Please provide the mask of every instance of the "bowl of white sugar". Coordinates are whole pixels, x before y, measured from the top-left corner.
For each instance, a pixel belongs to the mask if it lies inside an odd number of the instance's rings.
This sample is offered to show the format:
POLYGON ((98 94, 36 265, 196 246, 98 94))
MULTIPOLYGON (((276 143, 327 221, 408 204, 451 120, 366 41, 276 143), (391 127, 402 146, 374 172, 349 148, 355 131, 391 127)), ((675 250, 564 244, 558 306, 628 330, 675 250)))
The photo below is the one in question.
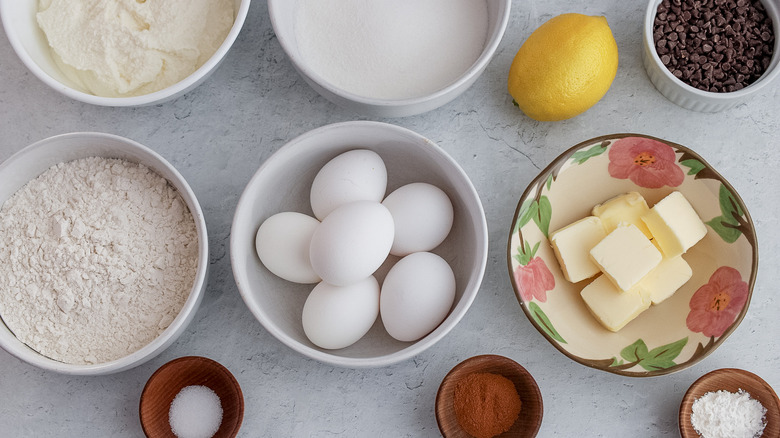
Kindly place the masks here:
POLYGON ((42 140, 17 152, 0 165, 0 249, 3 262, 0 266, 0 346, 11 354, 35 366, 60 373, 80 375, 110 374, 134 367, 154 357, 174 342, 192 320, 203 296, 208 270, 208 240, 204 217, 194 193, 179 172, 157 153, 131 140, 103 133, 69 133, 42 140))
POLYGON ((186 6, 175 0, 124 2, 96 0, 0 0, 0 13, 5 31, 15 52, 28 69, 49 87, 75 100, 101 106, 139 106, 162 103, 188 92, 203 82, 221 63, 241 30, 248 11, 250 0, 198 0, 187 2, 186 6))
POLYGON ((300 76, 320 94, 334 103, 360 114, 382 117, 399 117, 419 114, 439 107, 455 99, 473 84, 488 65, 505 31, 510 11, 511 0, 427 0, 407 1, 379 0, 368 2, 361 0, 268 0, 268 6, 273 28, 282 47, 300 76))

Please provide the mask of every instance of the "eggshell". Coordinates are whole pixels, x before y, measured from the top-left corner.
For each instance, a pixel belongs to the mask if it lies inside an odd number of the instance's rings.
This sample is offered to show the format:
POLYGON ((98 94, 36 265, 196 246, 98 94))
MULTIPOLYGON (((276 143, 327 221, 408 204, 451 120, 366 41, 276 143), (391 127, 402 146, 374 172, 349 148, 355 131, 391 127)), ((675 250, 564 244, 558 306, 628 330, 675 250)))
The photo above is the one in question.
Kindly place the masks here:
POLYGON ((323 220, 330 213, 338 207, 352 202, 366 200, 381 202, 385 194, 387 185, 387 170, 381 157, 373 151, 364 149, 356 149, 341 154, 331 160, 322 167, 315 177, 311 187, 310 200, 313 213, 319 220, 323 220))
POLYGON ((438 187, 425 183, 412 183, 400 187, 387 196, 383 203, 392 214, 395 227, 395 237, 390 253, 397 256, 403 256, 416 252, 431 251, 444 241, 452 227, 454 217, 453 206, 448 196, 438 187))
POLYGON ((380 302, 380 315, 387 332, 394 338, 401 341, 414 341, 423 337, 435 329, 447 316, 454 302, 456 285, 454 273, 446 261, 436 254, 425 252, 419 252, 408 255, 397 262, 386 275, 381 289, 380 302))
POLYGON ((372 201, 358 201, 339 207, 327 216, 316 229, 311 239, 310 259, 313 270, 326 282, 338 286, 345 286, 359 281, 373 274, 382 264, 387 257, 393 242, 394 228, 391 214, 381 203, 372 201))
POLYGON ((364 280, 349 286, 336 286, 323 282, 319 283, 312 291, 304 304, 302 316, 303 329, 310 341, 321 348, 332 349, 344 348, 356 342, 367 333, 374 323, 379 313, 379 302, 380 290, 378 282, 372 275, 364 280))
POLYGON ((262 223, 256 234, 255 245, 258 256, 265 267, 274 274, 288 281, 307 284, 320 282, 320 278, 312 268, 309 257, 309 252, 312 235, 321 222, 313 218, 298 212, 283 212, 271 216, 262 223))

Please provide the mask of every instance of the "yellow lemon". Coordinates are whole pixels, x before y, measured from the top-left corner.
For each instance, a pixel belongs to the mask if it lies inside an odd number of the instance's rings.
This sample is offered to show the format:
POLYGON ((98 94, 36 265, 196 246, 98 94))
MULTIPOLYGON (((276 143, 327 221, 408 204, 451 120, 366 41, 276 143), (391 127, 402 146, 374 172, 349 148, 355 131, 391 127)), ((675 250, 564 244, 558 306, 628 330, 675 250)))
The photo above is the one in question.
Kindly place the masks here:
POLYGON ((531 118, 541 121, 554 121, 568 119, 585 111, 595 104, 605 95, 616 75, 618 64, 618 48, 605 17, 570 13, 556 16, 542 25, 532 33, 518 51, 510 68, 508 80, 508 90, 521 110, 531 118))

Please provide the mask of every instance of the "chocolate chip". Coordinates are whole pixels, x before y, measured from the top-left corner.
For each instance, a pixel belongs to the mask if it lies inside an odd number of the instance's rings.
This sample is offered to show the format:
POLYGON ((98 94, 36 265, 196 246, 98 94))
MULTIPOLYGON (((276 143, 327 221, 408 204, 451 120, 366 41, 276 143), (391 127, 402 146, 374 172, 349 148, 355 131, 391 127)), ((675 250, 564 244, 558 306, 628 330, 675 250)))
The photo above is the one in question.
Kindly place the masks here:
POLYGON ((739 90, 756 81, 765 72, 772 60, 775 36, 773 24, 760 0, 660 0, 654 21, 653 40, 657 52, 664 64, 674 76, 695 87, 712 92, 727 92, 739 90))

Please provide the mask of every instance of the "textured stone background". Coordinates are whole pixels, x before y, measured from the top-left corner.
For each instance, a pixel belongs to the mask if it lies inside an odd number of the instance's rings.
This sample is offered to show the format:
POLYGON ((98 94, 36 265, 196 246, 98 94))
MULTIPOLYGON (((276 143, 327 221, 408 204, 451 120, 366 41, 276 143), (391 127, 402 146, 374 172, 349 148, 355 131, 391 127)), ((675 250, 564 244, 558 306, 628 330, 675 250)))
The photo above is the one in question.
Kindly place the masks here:
POLYGON ((441 378, 457 363, 476 354, 493 353, 516 359, 534 375, 543 393, 545 411, 540 437, 603 436, 677 437, 677 409, 687 387, 702 374, 717 368, 738 367, 755 372, 780 391, 779 304, 780 264, 780 153, 780 81, 746 104, 718 114, 700 114, 674 106, 652 87, 641 64, 641 30, 646 2, 599 0, 574 4, 563 0, 514 2, 508 30, 491 64, 477 82, 454 102, 423 115, 386 121, 412 129, 438 143, 462 165, 479 192, 488 218, 490 249, 486 273, 478 298, 458 326, 438 344, 411 360, 384 368, 359 370, 337 368, 304 358, 269 335, 246 309, 233 280, 227 251, 232 215, 243 188, 260 164, 288 140, 321 125, 364 118, 339 108, 318 95, 295 73, 274 35, 264 1, 254 1, 242 32, 221 67, 200 87, 178 99, 158 106, 130 109, 97 107, 73 101, 51 90, 25 69, 2 34, 0 41, 0 161, 36 140, 65 132, 94 130, 126 136, 154 149, 180 170, 198 196, 207 219, 211 250, 211 276, 203 304, 185 334, 161 355, 136 369, 105 377, 71 377, 38 370, 0 350, 0 436, 139 436, 138 402, 144 382, 163 363, 183 355, 204 355, 218 360, 233 372, 242 385, 247 406, 241 436, 341 436, 410 437, 439 435, 432 407, 441 378), (537 332, 522 313, 512 292, 506 266, 506 240, 517 201, 528 182, 563 150, 588 138, 618 132, 644 133, 692 147, 732 183, 747 204, 757 227, 761 264, 750 310, 739 328, 717 351, 690 369, 650 380, 622 377, 584 367, 564 357, 537 332), (565 122, 539 123, 525 117, 514 107, 505 89, 506 75, 515 52, 533 29, 554 15, 566 12, 606 15, 620 47, 620 68, 607 96, 587 113, 565 122))

